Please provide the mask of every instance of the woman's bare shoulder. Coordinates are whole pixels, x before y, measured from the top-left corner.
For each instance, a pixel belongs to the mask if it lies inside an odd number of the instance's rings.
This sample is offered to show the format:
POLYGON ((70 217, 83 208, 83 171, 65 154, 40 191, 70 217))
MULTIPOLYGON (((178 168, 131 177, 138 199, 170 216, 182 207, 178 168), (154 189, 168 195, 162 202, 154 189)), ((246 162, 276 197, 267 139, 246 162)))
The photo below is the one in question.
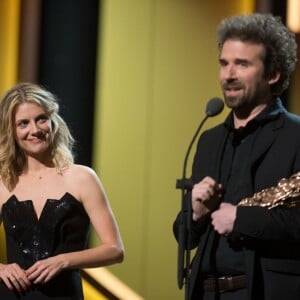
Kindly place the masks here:
POLYGON ((95 171, 91 168, 87 166, 76 164, 74 164, 64 171, 64 175, 67 182, 68 189, 75 197, 81 201, 84 201, 87 197, 88 194, 90 199, 92 194, 102 193, 103 188, 101 183, 95 171))
POLYGON ((85 165, 73 164, 73 165, 68 168, 68 169, 64 171, 64 175, 69 185, 70 185, 77 190, 77 189, 81 189, 81 190, 86 187, 86 188, 96 185, 94 184, 99 185, 100 184, 100 180, 95 171, 91 168, 85 165))
POLYGON ((93 177, 97 176, 95 171, 90 167, 83 165, 77 164, 73 164, 65 171, 65 175, 67 176, 71 176, 71 177, 83 179, 85 178, 87 179, 92 176, 93 177))

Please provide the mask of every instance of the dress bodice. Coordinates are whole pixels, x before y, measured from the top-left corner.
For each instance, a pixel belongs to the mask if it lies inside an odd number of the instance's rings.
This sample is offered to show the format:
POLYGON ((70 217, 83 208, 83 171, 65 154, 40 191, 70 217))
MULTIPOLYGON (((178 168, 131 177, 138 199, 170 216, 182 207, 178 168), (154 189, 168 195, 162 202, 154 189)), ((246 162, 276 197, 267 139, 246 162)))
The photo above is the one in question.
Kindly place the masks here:
MULTIPOLYGON (((7 257, 8 263, 17 263, 24 269, 26 269, 39 260, 62 253, 83 250, 86 246, 90 221, 88 216, 84 209, 82 204, 69 193, 65 193, 60 200, 48 199, 47 200, 39 218, 38 218, 31 200, 19 201, 15 195, 11 196, 2 207, 2 217, 6 235, 7 257)), ((74 277, 74 274, 66 272, 64 275, 74 277)), ((55 286, 55 281, 59 281, 55 280, 50 284, 55 286)), ((23 299, 38 299, 33 297, 23 299)), ((0 290, 0 299, 2 299, 1 294, 0 290)), ((78 277, 75 281, 78 283, 78 277)), ((49 298, 40 298, 44 300, 49 298)), ((74 298, 65 298, 69 300, 74 298)))

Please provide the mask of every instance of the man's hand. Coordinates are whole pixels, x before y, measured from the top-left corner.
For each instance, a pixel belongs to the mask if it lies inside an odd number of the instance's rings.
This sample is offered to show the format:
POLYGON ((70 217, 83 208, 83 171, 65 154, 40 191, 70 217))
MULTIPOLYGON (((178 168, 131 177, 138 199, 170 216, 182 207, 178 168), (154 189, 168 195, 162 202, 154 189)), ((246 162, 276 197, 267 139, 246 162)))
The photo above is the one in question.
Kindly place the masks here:
POLYGON ((211 217, 212 219, 212 224, 214 227, 215 231, 216 231, 221 235, 227 235, 233 231, 233 227, 236 217, 236 213, 237 207, 229 203, 221 203, 219 209, 212 213, 211 217))
POLYGON ((207 176, 201 181, 193 186, 192 193, 192 202, 193 216, 193 220, 196 221, 200 219, 204 215, 213 211, 217 206, 219 204, 222 190, 222 186, 213 179, 207 176))

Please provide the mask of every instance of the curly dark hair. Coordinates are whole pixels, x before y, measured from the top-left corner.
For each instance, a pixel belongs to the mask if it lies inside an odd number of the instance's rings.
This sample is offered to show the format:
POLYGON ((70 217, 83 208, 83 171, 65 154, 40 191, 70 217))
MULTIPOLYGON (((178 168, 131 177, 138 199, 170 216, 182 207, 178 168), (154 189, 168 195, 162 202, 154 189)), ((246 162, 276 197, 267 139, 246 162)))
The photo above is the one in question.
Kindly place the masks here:
POLYGON ((297 45, 295 39, 295 34, 288 30, 288 28, 282 23, 281 18, 268 14, 253 13, 255 14, 247 14, 230 17, 223 20, 218 27, 217 36, 219 49, 221 50, 224 43, 227 39, 232 39, 264 45, 266 51, 264 59, 265 73, 266 78, 278 72, 280 73, 280 80, 271 86, 272 92, 275 95, 280 95, 289 85, 290 76, 294 69, 297 61, 297 45))

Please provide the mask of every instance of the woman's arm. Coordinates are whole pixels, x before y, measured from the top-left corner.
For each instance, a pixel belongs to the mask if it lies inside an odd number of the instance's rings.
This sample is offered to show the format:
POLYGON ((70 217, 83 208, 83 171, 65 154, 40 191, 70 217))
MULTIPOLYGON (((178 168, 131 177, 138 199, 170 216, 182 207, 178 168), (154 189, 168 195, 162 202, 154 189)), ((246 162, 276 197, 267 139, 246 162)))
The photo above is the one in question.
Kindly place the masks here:
POLYGON ((116 263, 122 262, 124 257, 124 248, 116 221, 103 187, 99 179, 93 170, 87 167, 77 165, 72 172, 77 174, 74 178, 75 187, 82 203, 101 242, 99 246, 89 249, 73 252, 60 254, 37 262, 26 271, 28 278, 36 283, 44 283, 48 281, 64 269, 78 269, 92 267, 97 267, 110 265, 116 263))

